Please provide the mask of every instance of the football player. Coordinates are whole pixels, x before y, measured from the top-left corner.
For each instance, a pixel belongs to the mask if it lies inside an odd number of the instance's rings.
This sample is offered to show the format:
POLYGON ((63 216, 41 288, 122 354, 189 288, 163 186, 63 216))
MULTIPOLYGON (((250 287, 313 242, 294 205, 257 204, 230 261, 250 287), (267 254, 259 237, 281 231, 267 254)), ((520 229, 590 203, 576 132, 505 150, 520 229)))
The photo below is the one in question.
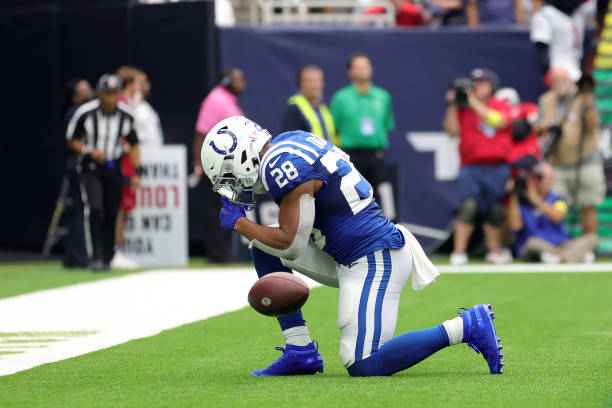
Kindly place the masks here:
MULTIPOLYGON (((249 240, 255 267, 260 277, 272 272, 295 270, 323 284, 339 288, 338 325, 341 331, 340 358, 351 376, 374 376, 389 375, 413 366, 444 347, 464 342, 484 355, 492 374, 502 373, 501 348, 495 329, 490 305, 480 304, 464 310, 459 316, 428 329, 410 332, 392 338, 396 324, 400 293, 412 273, 412 289, 419 290, 431 283, 439 275, 412 234, 401 226, 392 224, 384 215, 373 197, 372 187, 360 174, 343 151, 322 139, 307 132, 297 131, 282 133, 272 140, 269 132, 245 117, 230 117, 216 124, 207 135, 201 152, 202 166, 213 185, 213 189, 222 195, 221 226, 228 230, 236 230, 249 240), (254 207, 256 194, 269 193, 280 207, 278 226, 263 226, 249 220, 245 215, 245 208, 254 207)), ((323 373, 323 361, 310 336, 301 311, 292 314, 278 318, 286 344, 281 357, 266 368, 254 371, 253 376, 269 376, 323 373)))

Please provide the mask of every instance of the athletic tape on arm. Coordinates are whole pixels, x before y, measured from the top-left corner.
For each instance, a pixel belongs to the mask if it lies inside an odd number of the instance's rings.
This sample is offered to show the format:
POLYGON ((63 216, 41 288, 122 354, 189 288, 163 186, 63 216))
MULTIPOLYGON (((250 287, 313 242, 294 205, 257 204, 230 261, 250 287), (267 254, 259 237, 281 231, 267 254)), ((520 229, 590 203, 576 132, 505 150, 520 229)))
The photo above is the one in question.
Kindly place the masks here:
POLYGON ((305 194, 299 198, 299 222, 297 231, 292 243, 287 249, 281 250, 270 247, 256 240, 250 241, 249 248, 253 246, 271 255, 290 260, 294 260, 300 257, 306 250, 314 222, 315 212, 315 198, 305 194))

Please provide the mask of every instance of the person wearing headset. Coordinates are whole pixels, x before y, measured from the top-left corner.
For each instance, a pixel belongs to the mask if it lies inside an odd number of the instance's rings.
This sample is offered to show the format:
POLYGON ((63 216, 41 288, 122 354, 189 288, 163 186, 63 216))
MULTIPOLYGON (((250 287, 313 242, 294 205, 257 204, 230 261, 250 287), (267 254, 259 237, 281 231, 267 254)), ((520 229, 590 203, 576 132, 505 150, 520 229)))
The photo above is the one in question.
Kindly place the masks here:
MULTIPOLYGON (((242 70, 235 67, 231 67, 222 71, 217 85, 211 91, 202 102, 195 128, 195 134, 193 147, 194 153, 193 166, 194 170, 195 184, 199 184, 204 173, 201 166, 200 155, 205 136, 212 128, 218 122, 229 117, 245 115, 238 104, 238 98, 245 88, 246 84, 242 70)), ((205 203, 210 211, 205 211, 205 220, 207 233, 204 238, 207 258, 209 262, 220 263, 230 262, 231 233, 220 228, 216 216, 221 208, 221 204, 216 194, 210 192, 210 187, 205 187, 204 191, 206 195, 205 203)))
POLYGON ((470 73, 470 83, 462 86, 455 86, 446 93, 447 108, 444 120, 444 130, 452 137, 460 137, 459 146, 461 165, 458 181, 460 204, 454 227, 454 249, 450 259, 451 263, 455 265, 465 264, 468 260, 466 249, 476 221, 483 220, 483 230, 488 251, 485 259, 492 263, 507 263, 513 261, 510 251, 501 247, 501 225, 506 219, 504 206, 501 202, 505 195, 505 185, 509 176, 508 155, 512 148, 511 109, 507 102, 495 98, 494 94, 499 86, 499 79, 492 70, 477 68, 470 73))

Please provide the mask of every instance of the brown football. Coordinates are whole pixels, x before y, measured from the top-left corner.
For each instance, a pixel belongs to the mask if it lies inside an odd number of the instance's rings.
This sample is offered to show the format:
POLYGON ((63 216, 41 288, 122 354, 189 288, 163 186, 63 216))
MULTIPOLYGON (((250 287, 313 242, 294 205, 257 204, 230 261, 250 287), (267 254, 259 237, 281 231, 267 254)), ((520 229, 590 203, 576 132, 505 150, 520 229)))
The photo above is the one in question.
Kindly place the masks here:
POLYGON ((253 285, 249 292, 248 297, 249 304, 256 310, 264 315, 277 317, 290 314, 301 308, 307 300, 309 293, 309 289, 306 283, 298 277, 290 273, 284 272, 273 272, 262 277, 253 285))

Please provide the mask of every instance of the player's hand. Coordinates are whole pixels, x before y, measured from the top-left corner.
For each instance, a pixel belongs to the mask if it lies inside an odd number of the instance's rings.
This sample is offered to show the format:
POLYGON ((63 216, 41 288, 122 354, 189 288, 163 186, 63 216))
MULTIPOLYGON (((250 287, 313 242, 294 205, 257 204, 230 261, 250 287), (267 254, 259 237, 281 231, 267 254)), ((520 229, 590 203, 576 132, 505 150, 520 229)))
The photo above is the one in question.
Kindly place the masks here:
POLYGON ((136 191, 140 186, 141 184, 141 176, 136 174, 137 175, 132 176, 131 179, 130 183, 130 187, 132 191, 136 191))
POLYGON ((97 163, 101 165, 106 164, 107 160, 106 155, 101 150, 97 149, 93 149, 90 155, 93 160, 97 163))
POLYGON ((234 230, 235 225, 238 219, 246 216, 245 214, 245 210, 242 206, 237 206, 229 202, 228 198, 222 197, 221 200, 223 204, 219 217, 221 226, 224 230, 230 231, 234 230))

